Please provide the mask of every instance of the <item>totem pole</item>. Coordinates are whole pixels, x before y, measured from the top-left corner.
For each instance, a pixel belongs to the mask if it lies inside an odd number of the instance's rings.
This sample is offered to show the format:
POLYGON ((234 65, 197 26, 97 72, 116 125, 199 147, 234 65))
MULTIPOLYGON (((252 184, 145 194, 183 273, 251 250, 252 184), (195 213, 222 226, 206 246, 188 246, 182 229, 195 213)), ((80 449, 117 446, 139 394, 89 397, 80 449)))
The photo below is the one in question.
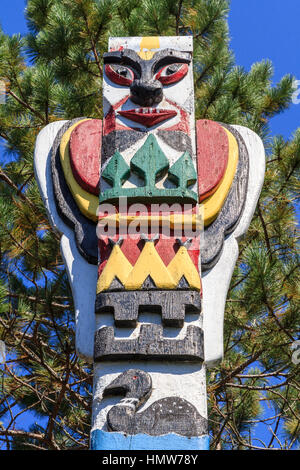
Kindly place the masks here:
POLYGON ((206 369, 221 360, 223 352, 223 317, 227 292, 238 253, 238 241, 248 228, 262 187, 265 161, 263 145, 258 136, 247 128, 204 120, 195 121, 192 65, 193 37, 150 37, 110 38, 108 52, 104 54, 103 100, 104 120, 82 118, 51 123, 38 135, 35 152, 35 167, 37 180, 51 222, 61 235, 61 250, 67 269, 75 303, 77 352, 86 359, 94 362, 94 383, 91 449, 107 450, 142 449, 209 449, 206 395, 206 369))

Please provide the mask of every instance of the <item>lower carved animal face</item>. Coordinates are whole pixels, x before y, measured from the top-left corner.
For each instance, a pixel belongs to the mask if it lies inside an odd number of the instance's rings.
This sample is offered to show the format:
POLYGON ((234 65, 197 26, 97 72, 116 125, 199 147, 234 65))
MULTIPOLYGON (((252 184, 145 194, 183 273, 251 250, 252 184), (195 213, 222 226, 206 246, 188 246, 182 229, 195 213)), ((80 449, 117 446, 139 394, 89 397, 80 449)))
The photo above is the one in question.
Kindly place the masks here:
POLYGON ((148 128, 176 117, 180 118, 177 107, 170 103, 170 98, 182 97, 182 87, 176 89, 189 72, 189 65, 191 61, 191 57, 189 53, 167 49, 156 52, 150 60, 144 60, 134 51, 130 49, 125 49, 120 51, 110 52, 104 55, 105 75, 107 90, 106 96, 114 110, 116 117, 126 124, 132 122, 138 123, 148 128), (123 96, 121 100, 116 100, 116 98, 123 96), (116 107, 118 101, 122 104, 116 107), (168 91, 172 87, 172 94, 168 91))

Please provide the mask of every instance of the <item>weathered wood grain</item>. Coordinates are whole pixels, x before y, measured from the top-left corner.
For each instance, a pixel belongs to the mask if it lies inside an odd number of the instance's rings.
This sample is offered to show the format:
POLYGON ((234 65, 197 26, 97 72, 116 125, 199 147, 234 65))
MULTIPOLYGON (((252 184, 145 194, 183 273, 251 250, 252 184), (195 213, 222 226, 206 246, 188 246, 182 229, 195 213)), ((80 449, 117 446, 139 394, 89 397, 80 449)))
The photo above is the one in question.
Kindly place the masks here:
POLYGON ((201 362, 204 360, 203 349, 203 332, 201 328, 194 325, 189 325, 186 331, 186 335, 184 339, 171 339, 163 337, 163 330, 162 326, 155 324, 141 324, 139 336, 133 339, 124 339, 114 338, 114 327, 104 327, 97 330, 95 334, 94 353, 94 361, 129 360, 135 360, 184 361, 201 362))
MULTIPOLYGON (((143 312, 152 312, 161 314, 162 322, 165 326, 182 327, 184 323, 185 314, 189 313, 200 314, 201 308, 201 298, 199 292, 191 290, 186 290, 166 291, 156 290, 154 285, 153 290, 145 291, 119 291, 100 293, 96 297, 95 309, 96 313, 113 313, 115 321, 116 327, 135 327, 137 323, 139 314, 143 312)), ((185 285, 182 289, 189 289, 185 285)))

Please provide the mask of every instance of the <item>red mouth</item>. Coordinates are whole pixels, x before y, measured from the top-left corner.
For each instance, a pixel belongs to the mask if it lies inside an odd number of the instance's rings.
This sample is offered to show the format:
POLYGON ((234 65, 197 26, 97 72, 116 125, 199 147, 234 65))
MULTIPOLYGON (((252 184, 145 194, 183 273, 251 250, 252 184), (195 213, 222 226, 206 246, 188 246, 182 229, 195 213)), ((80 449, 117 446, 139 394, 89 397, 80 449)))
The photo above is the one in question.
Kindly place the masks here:
POLYGON ((175 116, 178 113, 174 110, 166 110, 155 108, 149 108, 145 107, 143 108, 134 109, 126 111, 118 111, 118 114, 133 121, 140 123, 147 127, 150 127, 158 123, 162 122, 175 116))

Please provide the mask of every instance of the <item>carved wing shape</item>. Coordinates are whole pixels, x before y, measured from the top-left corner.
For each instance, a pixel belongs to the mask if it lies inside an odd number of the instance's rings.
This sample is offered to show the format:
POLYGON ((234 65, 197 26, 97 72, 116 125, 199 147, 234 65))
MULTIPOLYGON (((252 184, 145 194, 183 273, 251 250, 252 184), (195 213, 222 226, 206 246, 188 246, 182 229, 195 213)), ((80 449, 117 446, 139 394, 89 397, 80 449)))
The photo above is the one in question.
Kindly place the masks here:
MULTIPOLYGON (((249 129, 241 126, 230 126, 231 130, 236 132, 242 139, 247 150, 248 154, 249 167, 247 189, 243 204, 242 209, 233 225, 228 224, 228 228, 224 230, 226 236, 223 246, 215 263, 211 268, 206 270, 202 276, 203 298, 203 328, 205 332, 205 338, 204 342, 205 350, 205 361, 208 366, 214 366, 223 356, 223 323, 226 298, 232 275, 238 256, 238 241, 246 232, 250 224, 254 213, 264 180, 265 164, 265 154, 263 144, 259 136, 249 129)), ((218 221, 218 217, 215 222, 224 228, 223 218, 218 221)), ((226 203, 231 200, 229 195, 226 203)), ((211 230, 216 229, 216 227, 212 227, 211 230)))
POLYGON ((48 214, 49 219, 52 225, 61 235, 61 249, 73 294, 76 320, 76 347, 78 352, 88 360, 92 360, 93 354, 93 339, 95 328, 95 318, 94 309, 96 293, 97 275, 97 265, 86 260, 97 262, 97 252, 96 223, 84 216, 79 210, 75 203, 62 171, 58 174, 57 167, 60 163, 56 158, 62 137, 69 128, 79 120, 73 121, 60 121, 54 122, 45 127, 38 135, 35 148, 34 161, 35 172, 41 195, 48 214), (54 181, 56 177, 56 188, 54 181))
POLYGON ((232 232, 237 224, 242 212, 246 198, 247 190, 249 166, 249 157, 245 143, 239 132, 231 126, 210 121, 204 120, 197 122, 197 155, 198 177, 198 190, 204 209, 204 223, 205 227, 203 241, 201 248, 201 260, 202 272, 210 269, 217 263, 222 251, 225 237, 232 232))

